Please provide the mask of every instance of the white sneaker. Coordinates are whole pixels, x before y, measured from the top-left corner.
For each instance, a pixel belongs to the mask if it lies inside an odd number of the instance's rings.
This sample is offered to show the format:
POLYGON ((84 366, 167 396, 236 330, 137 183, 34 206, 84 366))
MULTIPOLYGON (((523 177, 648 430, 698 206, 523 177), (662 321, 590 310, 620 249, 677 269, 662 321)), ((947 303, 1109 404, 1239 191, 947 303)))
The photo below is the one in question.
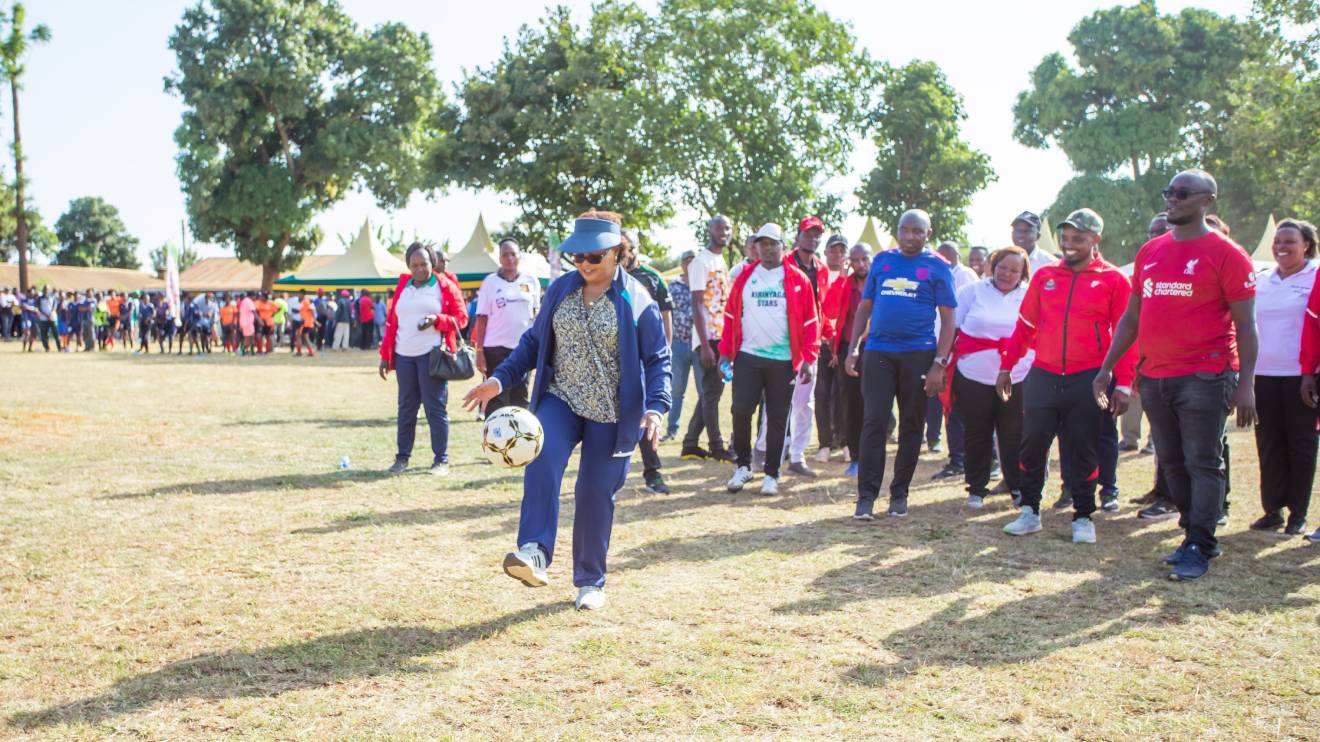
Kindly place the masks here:
POLYGON ((1092 544, 1096 543, 1096 531, 1094 523, 1091 518, 1079 518, 1072 521, 1072 539, 1074 543, 1083 543, 1092 544))
POLYGON ((449 466, 447 463, 439 462, 434 462, 430 468, 430 474, 434 476, 448 476, 450 472, 449 466))
POLYGON ((1039 515, 1033 512, 1029 506, 1023 506, 1017 519, 1005 526, 1003 530, 1006 534, 1018 536, 1021 536, 1040 531, 1042 527, 1039 515))
POLYGON ((819 463, 828 463, 830 459, 831 453, 830 447, 821 446, 816 455, 816 461, 819 463))
POLYGON ((546 573, 547 559, 545 554, 536 543, 528 543, 521 546, 518 551, 508 553, 504 559, 503 566, 505 572, 529 587, 541 587, 548 584, 548 579, 546 573))
POLYGON ((768 475, 766 475, 763 480, 760 490, 760 495, 767 496, 778 495, 778 490, 777 479, 768 475))
POLYGON ((969 495, 966 502, 967 508, 979 509, 984 507, 984 497, 979 495, 969 495))
POLYGON ((575 601, 576 608, 580 610, 597 610, 603 608, 605 604, 605 595, 602 588, 594 586, 584 586, 579 589, 579 594, 575 601))
POLYGON ((752 472, 748 467, 742 466, 738 466, 733 475, 726 485, 729 492, 739 492, 754 477, 752 472))

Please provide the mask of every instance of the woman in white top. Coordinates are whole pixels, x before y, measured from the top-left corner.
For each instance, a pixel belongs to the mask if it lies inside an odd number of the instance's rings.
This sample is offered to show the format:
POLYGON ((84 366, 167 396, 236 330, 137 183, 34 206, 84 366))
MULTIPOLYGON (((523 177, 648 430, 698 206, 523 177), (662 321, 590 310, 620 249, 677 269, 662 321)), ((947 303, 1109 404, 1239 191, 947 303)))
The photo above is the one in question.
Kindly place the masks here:
POLYGON ((1255 385, 1259 421, 1255 429, 1260 475, 1260 494, 1264 515, 1251 524, 1251 529, 1274 531, 1283 526, 1287 535, 1303 535, 1317 459, 1316 410, 1305 403, 1300 392, 1302 369, 1300 351, 1308 298, 1316 281, 1317 269, 1311 261, 1317 255, 1316 228, 1307 222, 1289 219, 1279 223, 1272 246, 1277 266, 1257 272, 1255 304, 1259 343, 1255 385), (1281 511, 1288 509, 1286 522, 1281 511))
POLYGON ((1023 418, 1021 385, 1034 360, 1034 351, 1029 351, 1010 372, 1014 392, 1007 401, 1000 398, 995 387, 1000 365, 1000 352, 1015 328, 1021 305, 1029 284, 1030 264, 1025 250, 1014 246, 996 251, 990 258, 987 277, 965 286, 958 292, 955 319, 957 330, 950 369, 953 379, 951 389, 965 427, 965 478, 969 494, 968 507, 982 507, 990 477, 993 440, 997 434, 1004 479, 1016 502, 1020 491, 1018 458, 1023 418))
POLYGON ((457 350, 457 332, 466 326, 468 319, 459 287, 445 275, 433 271, 435 257, 432 248, 415 242, 407 250, 405 259, 411 273, 401 275, 388 307, 380 350, 380 377, 385 380, 389 370, 396 370, 398 389, 397 451, 395 461, 388 471, 397 474, 406 470, 414 443, 418 406, 424 406, 430 431, 433 460, 430 473, 437 475, 448 474, 448 454, 447 382, 429 375, 429 353, 443 342, 451 352, 457 350))

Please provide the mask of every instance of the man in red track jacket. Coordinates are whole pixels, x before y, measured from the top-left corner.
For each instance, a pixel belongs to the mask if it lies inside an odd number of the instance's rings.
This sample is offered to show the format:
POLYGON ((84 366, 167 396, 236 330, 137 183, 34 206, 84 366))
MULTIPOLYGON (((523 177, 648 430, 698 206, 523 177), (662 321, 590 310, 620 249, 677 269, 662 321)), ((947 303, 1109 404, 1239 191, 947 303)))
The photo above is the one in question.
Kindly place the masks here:
POLYGON ((761 495, 775 495, 791 401, 795 372, 801 385, 811 382, 820 346, 820 330, 816 298, 806 274, 783 257, 782 232, 776 224, 766 224, 754 235, 760 259, 743 269, 734 283, 725 305, 724 326, 719 348, 722 361, 733 363, 732 413, 735 471, 727 486, 732 493, 740 490, 751 480, 752 418, 763 396, 766 403, 767 455, 761 495))
MULTIPOLYGON (((1011 535, 1025 535, 1040 530, 1040 506, 1048 450, 1057 432, 1061 436, 1062 479, 1074 502, 1073 542, 1095 543, 1095 529, 1091 517, 1096 508, 1096 488, 1098 476, 1098 444, 1105 412, 1092 399, 1091 384, 1110 347, 1115 327, 1127 306, 1131 284, 1119 270, 1101 258, 1098 249, 1103 229, 1103 219, 1089 208, 1073 212, 1061 225, 1062 260, 1035 273, 1020 310, 1018 324, 1002 356, 998 387, 1004 400, 1013 392, 1009 371, 1034 344, 1036 359, 1023 385, 1024 423, 1020 461, 1023 470, 1021 516, 1003 529, 1011 535)), ((1128 352, 1115 370, 1115 396, 1130 397, 1135 357, 1128 352)))

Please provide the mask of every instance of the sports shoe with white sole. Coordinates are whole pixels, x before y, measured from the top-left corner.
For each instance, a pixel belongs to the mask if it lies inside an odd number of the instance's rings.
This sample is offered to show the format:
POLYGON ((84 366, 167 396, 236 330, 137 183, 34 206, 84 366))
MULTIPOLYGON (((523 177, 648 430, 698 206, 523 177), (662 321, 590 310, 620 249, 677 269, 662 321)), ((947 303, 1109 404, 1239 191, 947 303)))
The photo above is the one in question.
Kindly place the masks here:
POLYGON ((1005 526, 1003 530, 1006 534, 1017 536, 1022 536, 1037 532, 1042 529, 1040 517, 1028 506, 1022 506, 1019 517, 1005 526))
POLYGON ((980 495, 969 495, 966 502, 966 506, 975 509, 979 509, 984 507, 984 497, 980 495))
POLYGON ((1096 543, 1096 531, 1094 523, 1091 518, 1079 518, 1072 521, 1072 539, 1073 543, 1081 543, 1092 544, 1096 543))
POLYGON ((545 554, 536 543, 522 544, 518 551, 506 554, 503 564, 504 571, 510 576, 518 580, 528 587, 541 587, 548 584, 548 579, 546 573, 547 559, 545 554))
POLYGON ((739 492, 754 477, 752 472, 748 467, 740 466, 735 469, 734 474, 727 483, 726 487, 729 492, 739 492))
POLYGON ((575 603, 576 608, 580 610, 597 610, 603 608, 605 604, 605 595, 602 588, 594 586, 583 586, 579 590, 575 603))
POLYGON ((778 490, 777 479, 768 475, 766 475, 763 479, 759 494, 765 496, 770 496, 777 495, 779 491, 778 490))
POLYGON ((830 447, 823 446, 818 449, 815 459, 818 463, 828 463, 830 459, 831 451, 830 447))
POLYGON ((431 466, 429 471, 432 476, 448 476, 450 472, 449 464, 445 462, 434 462, 431 466))

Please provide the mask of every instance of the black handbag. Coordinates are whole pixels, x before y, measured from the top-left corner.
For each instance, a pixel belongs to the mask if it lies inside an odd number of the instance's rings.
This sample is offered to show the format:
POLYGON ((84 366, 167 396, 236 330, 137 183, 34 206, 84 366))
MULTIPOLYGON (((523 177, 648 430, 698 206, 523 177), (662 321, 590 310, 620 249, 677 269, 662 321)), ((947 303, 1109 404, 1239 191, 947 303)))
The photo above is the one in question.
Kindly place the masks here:
POLYGON ((450 352, 443 342, 430 351, 428 361, 428 372, 431 378, 448 381, 453 381, 471 379, 475 374, 475 352, 472 347, 460 339, 460 344, 456 351, 450 352))

